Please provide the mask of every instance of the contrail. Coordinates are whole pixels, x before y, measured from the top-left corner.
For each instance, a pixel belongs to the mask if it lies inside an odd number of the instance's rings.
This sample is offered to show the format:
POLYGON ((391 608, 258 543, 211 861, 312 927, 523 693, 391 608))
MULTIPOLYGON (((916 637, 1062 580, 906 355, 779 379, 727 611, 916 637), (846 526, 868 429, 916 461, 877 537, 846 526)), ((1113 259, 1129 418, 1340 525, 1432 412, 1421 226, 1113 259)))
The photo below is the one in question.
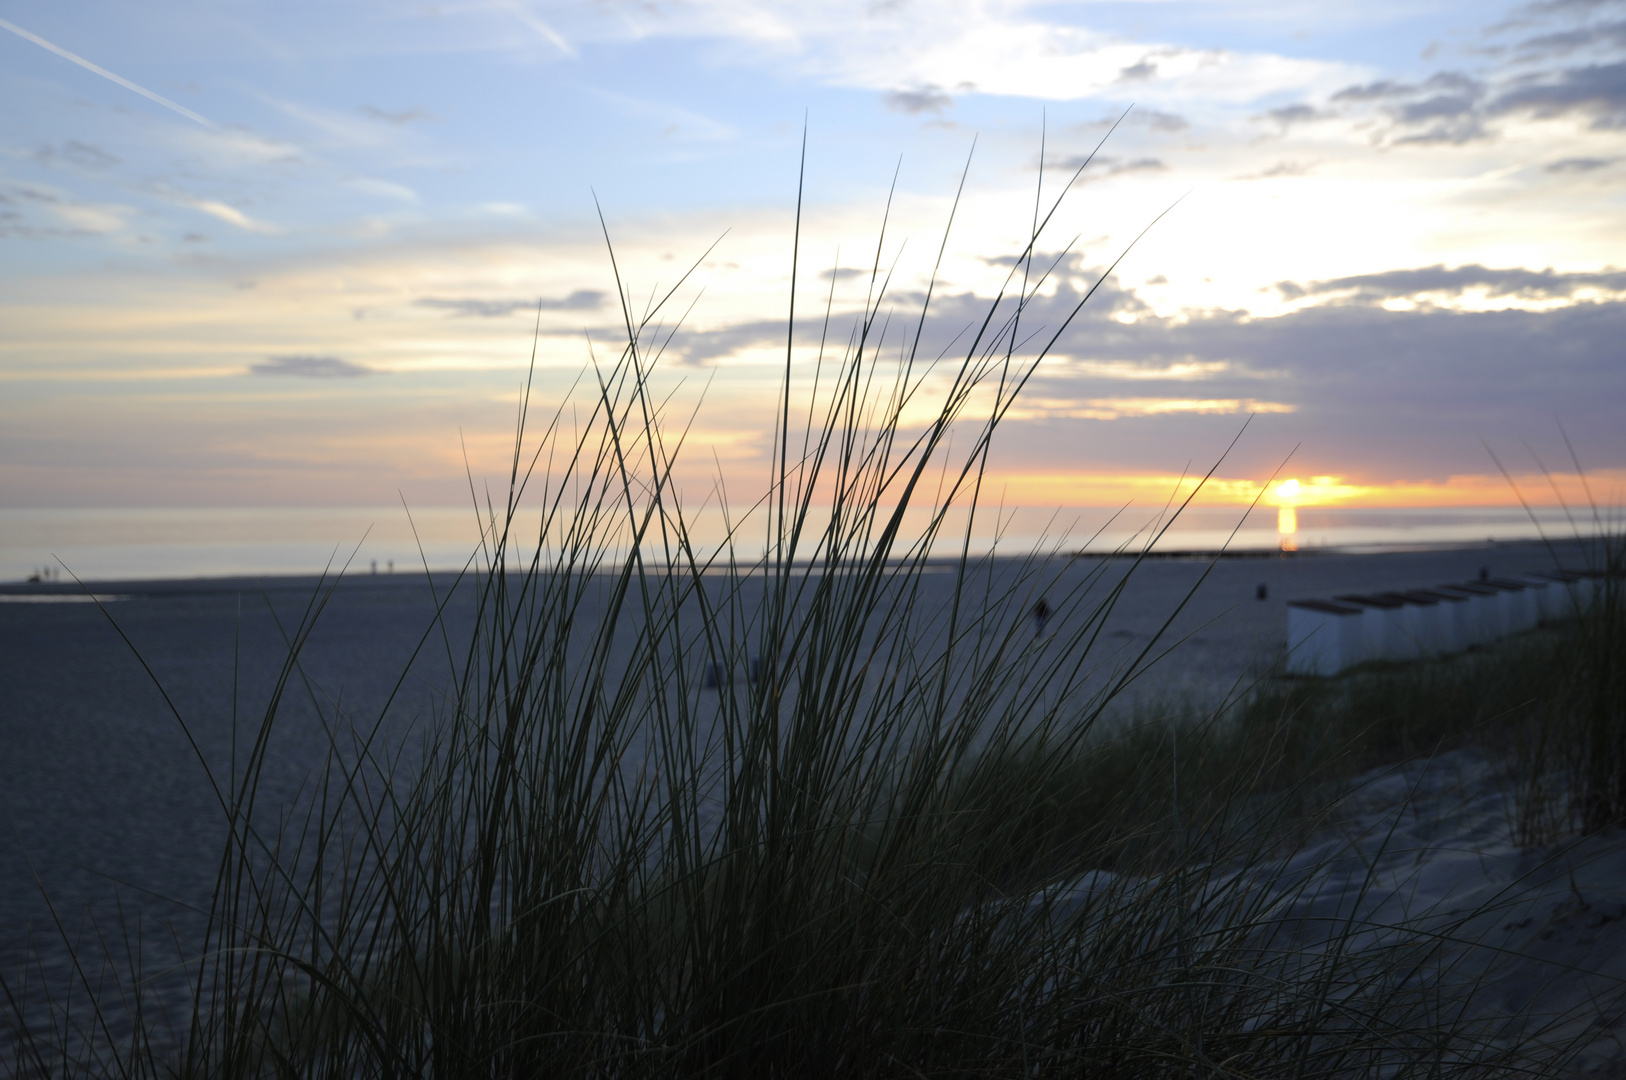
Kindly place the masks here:
POLYGON ((0 19, 0 27, 57 55, 173 111, 211 130, 220 130, 218 125, 197 113, 154 92, 111 72, 4 19, 0 19))
POLYGON ((517 19, 546 40, 566 56, 573 58, 578 56, 577 50, 560 34, 551 26, 533 13, 519 0, 498 0, 497 6, 507 11, 517 19))

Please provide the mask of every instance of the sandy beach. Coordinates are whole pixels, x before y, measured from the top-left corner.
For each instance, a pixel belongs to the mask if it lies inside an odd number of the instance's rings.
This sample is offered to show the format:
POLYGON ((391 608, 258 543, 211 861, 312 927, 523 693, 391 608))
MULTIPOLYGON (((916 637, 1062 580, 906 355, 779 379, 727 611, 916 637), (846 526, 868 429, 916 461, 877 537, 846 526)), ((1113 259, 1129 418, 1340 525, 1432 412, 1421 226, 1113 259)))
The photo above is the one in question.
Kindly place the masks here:
MULTIPOLYGON (((313 596, 313 579, 92 583, 129 644, 94 603, 66 600, 70 590, 7 585, 0 619, 0 789, 9 828, 0 843, 0 964, 11 973, 35 950, 49 979, 69 972, 61 934, 85 946, 94 930, 139 911, 155 964, 195 933, 214 878, 222 815, 198 760, 229 770, 236 732, 264 710, 286 643, 313 596), (191 727, 190 743, 131 645, 191 727)), ((1580 1040, 1586 1069, 1618 1067, 1620 1014, 1605 1006, 1626 969, 1626 841, 1613 833, 1524 851, 1512 842, 1509 788, 1493 762, 1462 752, 1371 773, 1351 789, 1329 829, 1317 835, 1268 886, 1282 919, 1397 921, 1450 927, 1449 969, 1484 973, 1495 993, 1472 999, 1478 1019, 1525 1009, 1559 1021, 1552 1034, 1580 1040)), ((1094 663, 1106 674, 1143 652, 1161 630, 1166 655, 1130 688, 1127 704, 1212 703, 1260 679, 1285 646, 1286 602, 1358 591, 1409 588, 1552 568, 1555 554, 1538 544, 1509 544, 1463 549, 1276 557, 1156 559, 1139 566, 1100 632, 1094 663)), ((304 649, 304 680, 290 689, 262 790, 267 801, 292 806, 328 747, 323 715, 383 721, 387 738, 398 739, 434 717, 451 656, 459 658, 474 618, 467 587, 446 606, 446 634, 428 634, 436 600, 451 582, 404 575, 363 575, 340 582, 304 649)), ((992 570, 993 591, 1020 580, 1015 618, 1025 618, 1030 595, 1056 607, 1037 647, 1051 650, 1131 565, 1127 560, 1054 558, 1026 569, 1002 562, 992 570)), ((948 587, 954 575, 945 569, 922 579, 948 587)))

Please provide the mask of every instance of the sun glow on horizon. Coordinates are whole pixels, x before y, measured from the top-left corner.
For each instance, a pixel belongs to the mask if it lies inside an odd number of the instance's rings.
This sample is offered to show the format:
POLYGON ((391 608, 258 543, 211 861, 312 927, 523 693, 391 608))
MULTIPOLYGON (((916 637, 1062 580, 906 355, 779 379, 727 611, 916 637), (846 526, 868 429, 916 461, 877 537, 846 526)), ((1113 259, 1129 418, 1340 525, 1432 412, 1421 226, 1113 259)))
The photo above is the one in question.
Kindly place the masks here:
MULTIPOLYGON (((1216 476, 1204 481, 1192 504, 1200 506, 1245 506, 1255 503, 1295 511, 1314 508, 1457 508, 1519 506, 1521 493, 1530 505, 1614 505, 1626 498, 1626 470, 1607 469, 1589 473, 1585 481, 1577 474, 1514 474, 1512 484, 1498 473, 1452 475, 1442 480, 1376 479, 1365 483, 1334 475, 1293 478, 1269 484, 1245 478, 1216 476)), ((1158 503, 1190 496, 1199 479, 1170 473, 1080 473, 1002 474, 1006 501, 1023 505, 1092 506, 1158 503)))

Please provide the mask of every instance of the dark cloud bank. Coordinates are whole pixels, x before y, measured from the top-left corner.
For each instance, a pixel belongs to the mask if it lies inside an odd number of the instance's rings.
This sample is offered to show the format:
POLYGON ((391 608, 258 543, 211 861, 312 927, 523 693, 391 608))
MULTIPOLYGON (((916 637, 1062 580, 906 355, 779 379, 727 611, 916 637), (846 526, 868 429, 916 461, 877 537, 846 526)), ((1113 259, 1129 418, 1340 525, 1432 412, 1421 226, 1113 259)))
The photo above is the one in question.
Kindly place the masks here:
MULTIPOLYGON (((1517 448, 1525 440, 1550 441, 1562 421, 1592 468, 1626 467, 1626 301, 1577 302, 1555 310, 1462 312, 1427 303, 1467 292, 1522 301, 1573 298, 1583 290, 1626 291, 1626 272, 1576 274, 1510 269, 1435 266, 1276 287, 1285 296, 1311 302, 1286 316, 1256 319, 1231 310, 1189 314, 1185 321, 1157 319, 1133 292, 1110 280, 1087 302, 1025 392, 1030 400, 1154 397, 1257 400, 1291 404, 1296 412, 1259 417, 1248 437, 1262 457, 1237 459, 1241 468, 1268 468, 1270 456, 1303 443, 1295 462, 1306 473, 1352 474, 1361 467, 1380 475, 1443 479, 1454 473, 1482 474, 1493 469, 1480 440, 1517 448), (1210 377, 1190 380, 1108 378, 1098 374, 1103 364, 1153 372, 1190 364, 1226 367, 1210 377), (1418 309, 1392 312, 1381 305, 1392 299, 1412 299, 1418 309)), ((1242 416, 1185 414, 1115 420, 1043 419, 1015 425, 1003 441, 1008 455, 1040 467, 1173 468, 1224 448, 1242 416)), ((987 309, 988 299, 953 293, 935 299, 920 356, 960 359, 987 309)), ((1050 338, 1094 276, 1075 256, 1062 261, 1055 297, 1037 300, 1024 315, 1021 333, 1029 351, 1050 338)), ((672 350, 685 363, 703 365, 743 347, 783 344, 783 323, 765 322, 676 337, 672 350)), ((912 334, 920 296, 898 295, 883 358, 896 359, 904 330, 912 334)), ((802 338, 817 341, 820 325, 807 323, 802 338)), ((845 342, 849 328, 843 324, 830 338, 845 342)))

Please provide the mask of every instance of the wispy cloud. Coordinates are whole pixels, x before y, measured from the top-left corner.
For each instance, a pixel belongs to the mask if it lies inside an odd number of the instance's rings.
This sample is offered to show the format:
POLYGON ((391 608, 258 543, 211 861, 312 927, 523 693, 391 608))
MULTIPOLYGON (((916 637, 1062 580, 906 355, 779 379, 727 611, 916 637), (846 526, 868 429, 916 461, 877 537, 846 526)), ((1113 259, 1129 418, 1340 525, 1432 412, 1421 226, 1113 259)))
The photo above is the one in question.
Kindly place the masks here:
POLYGON ((1307 176, 1315 166, 1316 162, 1303 162, 1288 160, 1282 160, 1259 172, 1247 174, 1237 178, 1241 180, 1251 180, 1293 178, 1307 176))
POLYGON ((1035 397, 1023 401, 1007 414, 1009 419, 1075 419, 1107 421, 1165 416, 1174 414, 1237 415, 1253 413, 1268 414, 1284 414, 1298 411, 1294 404, 1246 398, 1203 398, 1135 397, 1076 399, 1050 399, 1035 397))
POLYGON ((406 203, 416 203, 419 198, 417 192, 405 185, 372 177, 355 177, 344 182, 346 186, 369 195, 379 196, 406 203))
POLYGON ((109 169, 121 163, 120 158, 96 146, 74 139, 69 139, 58 145, 47 145, 35 153, 34 158, 42 164, 54 165, 60 162, 77 168, 95 172, 109 169))
POLYGON ((1543 171, 1550 173, 1585 173, 1603 169, 1617 162, 1619 158, 1581 157, 1574 157, 1553 161, 1543 167, 1543 171))
POLYGON ((237 208, 216 200, 201 199, 188 203, 195 209, 248 232, 266 235, 275 235, 284 231, 278 226, 252 218, 237 208))
POLYGON ((388 111, 372 105, 362 105, 359 110, 369 118, 393 125, 402 125, 429 118, 425 110, 416 107, 397 111, 388 111))
POLYGON ((521 0, 492 0, 495 7, 508 13, 517 21, 532 31, 567 57, 576 58, 578 53, 571 43, 550 24, 538 16, 521 0))
POLYGON ((936 86, 929 85, 915 89, 890 91, 883 95, 883 101, 889 109, 913 115, 928 113, 939 115, 954 104, 953 98, 936 86))
POLYGON ((1626 295, 1626 272, 1564 273, 1549 268, 1538 272, 1522 268, 1492 268, 1473 264, 1451 268, 1441 265, 1352 276, 1308 283, 1280 282, 1274 287, 1288 301, 1325 299, 1337 304, 1392 305, 1399 300, 1412 304, 1447 305, 1468 295, 1489 303, 1511 304, 1522 301, 1546 305, 1569 302, 1579 297, 1614 297, 1626 295))
POLYGON ((1080 360, 1073 367, 1081 374, 1102 378, 1135 381, 1173 381, 1210 379, 1233 371, 1233 365, 1227 361, 1205 361, 1193 360, 1160 365, 1123 361, 1080 360))
POLYGON ((124 231, 132 207, 77 199, 64 192, 43 186, 13 185, 0 190, 0 236, 43 238, 69 236, 113 235, 124 231))
POLYGON ((1082 184, 1101 181, 1125 175, 1153 173, 1168 171, 1168 165, 1159 158, 1143 157, 1127 161, 1098 155, 1092 159, 1089 155, 1079 154, 1052 159, 1047 162, 1047 168, 1058 169, 1068 172, 1074 172, 1089 161, 1089 166, 1080 177, 1078 182, 1082 184))
POLYGON ((382 373, 375 369, 334 357, 301 355, 271 357, 262 362, 251 364, 248 369, 248 374, 260 376, 305 378, 312 379, 341 379, 362 377, 382 373))
POLYGON ((593 310, 602 306, 606 294, 598 290, 580 289, 562 298, 518 299, 458 299, 427 297, 413 301, 413 306, 449 311, 453 316, 493 318, 501 317, 524 311, 572 311, 593 310))

